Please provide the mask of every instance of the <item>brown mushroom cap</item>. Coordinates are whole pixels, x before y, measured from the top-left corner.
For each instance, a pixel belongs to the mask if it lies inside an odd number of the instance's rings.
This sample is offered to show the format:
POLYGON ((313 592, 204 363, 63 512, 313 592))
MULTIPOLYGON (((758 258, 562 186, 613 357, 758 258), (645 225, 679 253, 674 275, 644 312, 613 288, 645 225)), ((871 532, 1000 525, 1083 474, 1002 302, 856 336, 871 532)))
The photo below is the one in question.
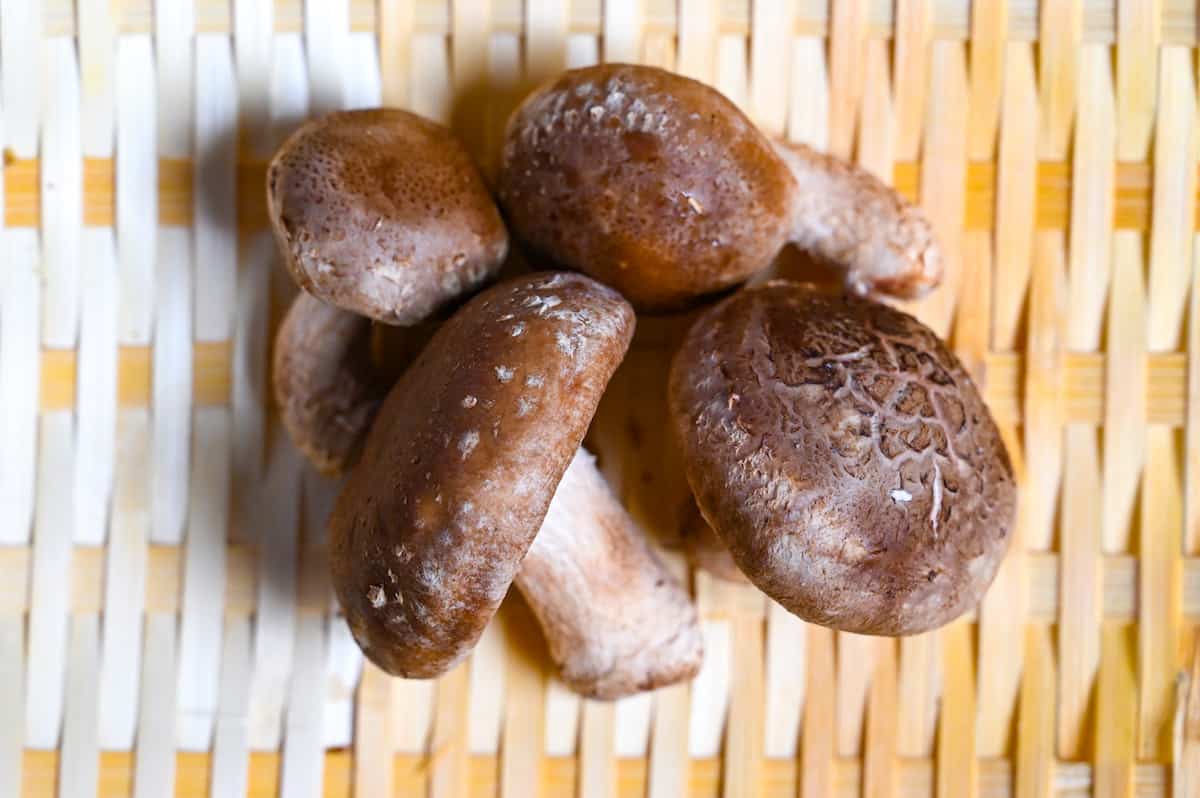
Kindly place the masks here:
POLYGON ((333 583, 356 641, 376 664, 393 674, 429 678, 447 670, 471 649, 503 598, 541 524, 558 483, 575 454, 606 385, 629 345, 634 325, 633 309, 615 292, 581 275, 541 273, 505 282, 475 297, 443 326, 389 394, 370 433, 362 455, 338 499, 329 525, 333 583))
POLYGON ((584 272, 618 289, 640 310, 671 310, 688 305, 694 298, 738 284, 766 266, 782 246, 791 227, 794 179, 764 136, 728 99, 704 84, 653 67, 609 64, 568 71, 527 98, 508 120, 497 192, 515 234, 560 264, 584 272))
POLYGON ((944 624, 971 608, 989 585, 1008 546, 1016 499, 1012 467, 991 416, 964 368, 933 333, 910 316, 873 301, 822 295, 796 283, 776 281, 734 295, 698 318, 673 363, 669 392, 670 411, 684 446, 688 480, 703 512, 729 547, 739 567, 763 591, 801 618, 845 631, 889 635, 915 634, 944 624))
POLYGON ((483 181, 465 149, 446 128, 407 112, 391 108, 333 113, 307 122, 288 138, 271 161, 267 175, 268 210, 274 232, 290 272, 301 287, 326 302, 385 323, 407 326, 418 322, 455 297, 478 286, 499 268, 507 251, 507 233, 483 181))

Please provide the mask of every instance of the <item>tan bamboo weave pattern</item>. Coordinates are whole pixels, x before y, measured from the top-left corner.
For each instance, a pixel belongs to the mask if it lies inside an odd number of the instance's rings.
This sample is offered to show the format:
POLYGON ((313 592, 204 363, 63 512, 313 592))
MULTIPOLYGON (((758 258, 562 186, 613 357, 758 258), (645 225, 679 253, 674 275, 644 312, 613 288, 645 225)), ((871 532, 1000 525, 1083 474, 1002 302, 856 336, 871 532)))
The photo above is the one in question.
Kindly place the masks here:
POLYGON ((0 0, 0 797, 355 796, 946 798, 1200 796, 1200 428, 1200 283, 1197 78, 1200 8, 1189 0, 117 0, 0 0), (504 116, 531 86, 565 67, 603 60, 644 61, 715 84, 772 134, 808 142, 861 162, 928 209, 952 265, 944 288, 911 309, 949 339, 983 387, 1018 465, 1022 504, 1012 552, 979 610, 940 632, 898 641, 841 634, 803 624, 752 590, 689 574, 672 546, 686 490, 664 416, 665 367, 682 331, 681 321, 646 319, 589 435, 611 483, 692 587, 705 619, 706 667, 693 683, 610 704, 578 700, 555 679, 529 609, 510 599, 467 664, 435 682, 393 680, 366 664, 336 614, 325 571, 324 519, 337 487, 311 473, 280 432, 269 401, 270 332, 292 291, 267 232, 262 177, 272 149, 305 116, 345 107, 397 104, 452 125, 491 173, 504 116))

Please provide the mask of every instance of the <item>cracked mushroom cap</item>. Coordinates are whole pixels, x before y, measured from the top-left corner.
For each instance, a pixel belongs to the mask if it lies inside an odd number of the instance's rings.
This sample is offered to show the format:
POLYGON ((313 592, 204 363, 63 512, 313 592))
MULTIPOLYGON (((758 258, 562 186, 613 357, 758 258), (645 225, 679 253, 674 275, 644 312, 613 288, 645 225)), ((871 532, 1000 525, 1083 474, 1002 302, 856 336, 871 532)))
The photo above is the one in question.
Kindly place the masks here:
POLYGON ((330 537, 333 583, 354 637, 371 660, 392 674, 424 679, 443 673, 469 652, 502 600, 540 526, 558 484, 579 447, 609 379, 625 354, 635 325, 632 307, 614 291, 578 273, 541 273, 506 281, 478 295, 443 325, 387 397, 331 516, 330 537))
POLYGON ((654 67, 606 64, 568 71, 531 94, 508 120, 497 192, 515 235, 562 266, 580 270, 617 289, 641 311, 672 310, 687 306, 698 297, 734 286, 767 266, 783 244, 792 225, 795 181, 771 143, 733 103, 709 86, 654 67))
POLYGON ((387 324, 409 325, 417 323, 454 298, 477 287, 498 270, 508 250, 507 233, 493 201, 470 156, 448 129, 411 113, 394 109, 374 109, 332 113, 305 123, 284 142, 267 169, 268 214, 287 267, 300 287, 328 303, 387 324))
POLYGON ((684 447, 687 477, 703 513, 729 547, 740 569, 763 591, 804 620, 850 632, 885 635, 914 634, 944 625, 975 605, 991 581, 1008 546, 1017 501, 1012 467, 993 420, 966 371, 935 334, 909 315, 869 300, 823 295, 797 283, 773 281, 725 300, 696 320, 673 364, 669 392, 670 412, 684 447))

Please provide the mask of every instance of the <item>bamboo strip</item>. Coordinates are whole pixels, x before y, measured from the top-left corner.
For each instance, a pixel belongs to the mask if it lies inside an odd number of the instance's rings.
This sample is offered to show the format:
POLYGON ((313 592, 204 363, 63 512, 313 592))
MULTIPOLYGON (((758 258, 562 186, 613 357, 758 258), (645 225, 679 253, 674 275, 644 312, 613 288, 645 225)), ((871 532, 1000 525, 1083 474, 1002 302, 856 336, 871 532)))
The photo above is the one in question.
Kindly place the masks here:
POLYGON ((433 798, 454 798, 466 792, 468 781, 467 725, 470 702, 470 664, 464 663, 437 680, 436 708, 432 726, 430 746, 430 786, 429 795, 433 798))
POLYGON ((829 87, 828 148, 831 153, 848 159, 854 152, 856 121, 864 85, 863 62, 865 58, 867 0, 844 0, 832 5, 830 11, 829 62, 829 87))
POLYGON ((0 456, 0 501, 6 509, 0 525, 0 544, 17 544, 29 542, 35 510, 35 489, 38 393, 41 374, 38 336, 40 308, 40 288, 36 270, 38 241, 34 231, 4 229, 3 240, 9 260, 0 279, 0 402, 5 411, 0 414, 0 433, 5 443, 0 456))
POLYGON ((24 619, 20 615, 4 613, 0 615, 0 714, 9 721, 0 726, 0 794, 17 795, 21 787, 24 767, 25 697, 24 675, 25 637, 24 619))
POLYGON ((1117 91, 1120 125, 1118 159, 1126 161, 1139 160, 1145 157, 1149 149, 1154 125, 1155 109, 1158 95, 1158 50, 1163 9, 1161 0, 1146 0, 1138 3, 1122 3, 1117 5, 1116 54, 1117 91))
POLYGON ((1014 794, 1018 798, 1047 798, 1052 794, 1053 780, 1053 743, 1055 704, 1054 697, 1054 664, 1049 630, 1038 625, 1029 625, 1025 634, 1026 668, 1022 681, 1017 738, 1017 753, 1014 794))
POLYGON ((763 772, 763 715, 764 711, 763 652, 763 621, 761 613, 737 612, 733 622, 733 671, 736 675, 730 700, 723 758, 722 795, 726 798, 736 798, 753 795, 760 788, 763 772))
POLYGON ((105 563, 102 642, 98 696, 99 702, 100 746, 106 749, 129 750, 134 743, 138 708, 138 683, 142 669, 142 619, 145 606, 148 523, 149 519, 149 415, 144 409, 129 409, 121 412, 117 420, 116 472, 110 536, 105 563))
MULTIPOLYGON (((1027 576, 1019 593, 1028 594, 1028 620, 1044 623, 1057 621, 1061 605, 1062 558, 1057 552, 1027 552, 1021 559, 1027 576)), ((1101 568, 1101 604, 1105 620, 1126 623, 1138 619, 1138 559, 1130 555, 1104 555, 1101 568)), ((150 545, 147 556, 145 601, 147 613, 178 612, 180 605, 178 591, 185 552, 184 547, 150 545)), ((230 543, 226 552, 225 614, 230 617, 253 616, 257 605, 259 552, 257 547, 230 543)), ((104 576, 106 565, 103 549, 80 547, 72 553, 70 610, 73 614, 104 611, 104 576)), ((0 547, 0 567, 15 576, 0 585, 0 613, 19 613, 29 610, 26 572, 32 555, 29 547, 0 547)), ((1181 614, 1189 623, 1200 618, 1200 557, 1188 557, 1181 560, 1182 578, 1181 614)), ((323 569, 327 552, 321 548, 310 548, 300 554, 309 569, 323 569)), ((322 597, 303 599, 298 612, 318 614, 328 611, 328 602, 322 597)), ((707 620, 728 621, 734 616, 730 611, 718 609, 704 613, 707 620)), ((798 634, 780 654, 803 651, 803 634, 798 634)), ((798 704, 803 691, 791 684, 792 699, 798 704)), ((796 674, 794 658, 788 668, 787 674, 796 674)), ((987 616, 987 601, 980 615, 987 616)), ((977 618, 973 611, 965 617, 977 618)))
POLYGON ((950 795, 971 798, 979 794, 975 737, 975 685, 971 627, 965 621, 958 621, 947 627, 942 634, 945 682, 938 734, 938 745, 936 771, 936 795, 950 795))
POLYGON ((87 796, 96 794, 98 781, 98 747, 97 710, 99 619, 95 614, 74 616, 71 620, 69 653, 66 665, 66 690, 64 718, 60 748, 58 783, 60 794, 66 796, 87 796))
POLYGON ((578 794, 580 798, 615 798, 617 787, 616 761, 614 756, 615 740, 615 712, 613 703, 584 700, 579 735, 578 794))
POLYGON ((392 737, 393 720, 391 716, 393 704, 392 694, 396 681, 368 661, 364 666, 358 688, 357 710, 355 716, 354 755, 356 762, 353 772, 353 790, 345 793, 364 798, 371 796, 390 796, 394 794, 395 783, 394 768, 387 765, 394 760, 395 746, 392 737))
POLYGON ((43 346, 54 348, 73 348, 77 342, 80 293, 80 269, 83 193, 78 71, 74 43, 67 38, 49 43, 44 64, 47 91, 40 145, 40 226, 42 237, 41 269, 43 286, 41 335, 43 346))
POLYGON ((830 630, 814 625, 806 625, 805 634, 808 659, 806 671, 807 680, 801 741, 800 778, 800 798, 828 798, 834 795, 834 772, 835 756, 834 739, 828 730, 833 728, 836 708, 833 691, 827 689, 835 674, 833 634, 830 630))
POLYGON ((1102 651, 1097 690, 1097 712, 1095 754, 1093 766, 1094 798, 1130 798, 1134 793, 1137 734, 1136 703, 1136 680, 1134 668, 1134 653, 1129 643, 1127 630, 1117 624, 1105 623, 1102 633, 1102 651))
POLYGON ((884 638, 877 640, 876 665, 871 682, 871 689, 868 699, 863 760, 863 798, 892 798, 896 793, 899 781, 898 777, 896 711, 897 695, 896 672, 896 643, 893 639, 884 638))
POLYGON ((148 612, 145 619, 144 653, 140 675, 141 693, 139 703, 137 734, 132 783, 134 798, 151 798, 170 794, 174 791, 176 772, 176 713, 161 711, 163 705, 172 708, 176 705, 176 660, 175 655, 176 627, 174 614, 148 612))
MULTIPOLYGON (((1114 176, 1108 192, 1090 200, 1111 202, 1111 223, 1118 230, 1149 230, 1152 198, 1152 165, 1145 161, 1108 161, 1114 176)), ((1070 161, 1041 159, 1037 164, 1036 229, 1069 230, 1072 204, 1080 190, 1070 161)), ((41 221, 40 161, 33 159, 15 159, 3 170, 7 203, 2 217, 10 229, 37 227, 41 221)), ((170 226, 188 226, 195 212, 194 166, 190 159, 162 158, 158 162, 159 223, 170 226)), ((997 167, 992 161, 971 159, 966 166, 964 191, 966 199, 962 219, 954 221, 967 231, 993 230, 997 197, 997 167)), ((111 159, 84 159, 84 222, 92 226, 112 226, 119 214, 115 197, 117 172, 111 159)), ((266 164, 262 157, 248 156, 236 166, 238 230, 244 233, 261 232, 268 226, 263 188, 266 164)), ((825 115, 818 105, 826 101, 822 92, 814 96, 793 77, 788 128, 799 131, 793 138, 817 144, 826 136, 809 128, 825 115)), ((498 108, 497 118, 488 122, 489 131, 498 135, 508 112, 524 94, 504 92, 496 81, 504 71, 497 66, 497 53, 518 43, 514 37, 496 37, 492 44, 490 104, 498 108)), ((417 100, 421 112, 446 121, 453 121, 453 92, 430 68, 432 82, 424 84, 417 100)), ((916 199, 925 172, 920 162, 904 160, 895 164, 891 178, 900 194, 916 199)), ((811 62, 811 46, 820 40, 794 40, 793 72, 822 69, 811 62)), ((370 84, 379 76, 374 74, 354 81, 356 106, 373 105, 364 98, 377 96, 370 84)), ((420 50, 442 64, 448 63, 448 52, 436 39, 422 38, 420 50)), ((355 47, 354 69, 361 72, 364 65, 375 67, 371 50, 355 47)), ((727 56, 745 47, 727 36, 722 49, 729 63, 738 68, 746 67, 727 56)), ((276 135, 289 133, 298 121, 296 116, 275 119, 276 135)), ((292 47, 300 54, 299 41, 294 35, 280 36, 275 49, 292 47)), ((499 144, 496 136, 484 152, 485 164, 496 156, 499 144)), ((570 40, 593 48, 591 38, 574 37, 570 40)), ((659 38, 652 47, 669 46, 669 40, 659 38)), ((1200 219, 1193 219, 1193 229, 1200 229, 1200 219)), ((658 60, 669 65, 671 59, 665 55, 658 60)))
POLYGON ((220 679, 220 693, 217 700, 218 714, 213 730, 212 751, 211 796, 246 794, 249 777, 249 753, 247 719, 251 674, 251 631, 248 619, 230 619, 225 626, 221 652, 220 679))
POLYGON ((1041 112, 1038 150, 1041 157, 1062 157, 1068 150, 1077 97, 1077 83, 1079 51, 1082 36, 1083 0, 1062 0, 1040 6, 1039 57, 1039 105, 1041 112))
POLYGON ((993 156, 1000 116, 1004 79, 1007 69, 1006 61, 1009 30, 1009 3, 1002 0, 979 0, 973 5, 970 17, 970 76, 968 154, 974 160, 990 160, 993 156))
POLYGON ((1038 113, 1032 49, 1025 45, 1011 45, 1007 54, 999 140, 995 249, 996 284, 992 343, 999 349, 1012 349, 1017 347, 1017 331, 1022 319, 1033 255, 1033 244, 1037 198, 1036 138, 1038 127, 1038 113))
POLYGON ((1185 447, 1184 476, 1185 483, 1184 510, 1184 554, 1189 556, 1200 552, 1200 420, 1200 361, 1200 304, 1200 247, 1193 243, 1192 281, 1187 343, 1189 355, 1186 425, 1184 443, 1185 447))
MULTIPOLYGON (((1029 518, 1028 502, 1018 501, 1017 512, 1009 551, 980 606, 979 656, 978 673, 979 689, 976 731, 977 749, 981 756, 995 758, 1007 755, 1011 723, 1019 693, 1019 686, 1023 664, 1024 647, 1012 644, 1023 632, 1034 593, 1025 586, 1030 572, 1025 543, 1029 518)), ((999 432, 1011 456, 1018 496, 1024 492, 1029 480, 1018 435, 1012 426, 1002 425, 999 432)))
POLYGON ((60 497, 55 489, 57 475, 73 472, 74 449, 71 439, 71 418, 69 412, 42 416, 40 428, 38 467, 38 496, 30 576, 27 656, 25 676, 25 745, 32 748, 57 748, 61 730, 70 594, 64 579, 72 553, 73 506, 70 494, 60 497))
MULTIPOLYGON (((100 787, 96 798, 118 798, 127 794, 134 758, 127 752, 110 752, 100 755, 100 787)), ((183 798, 198 798, 209 794, 210 757, 200 754, 179 754, 178 764, 180 779, 174 794, 183 798)), ((53 751, 26 751, 24 757, 27 796, 53 795, 58 753, 53 751)), ((257 753, 250 756, 247 798, 270 798, 278 793, 279 753, 257 753)), ((326 758, 323 798, 349 798, 356 763, 349 751, 329 751, 326 758)), ((423 756, 396 756, 390 769, 398 788, 388 795, 424 796, 428 783, 423 756)), ((578 766, 574 759, 546 759, 540 792, 549 798, 572 798, 578 766)), ((762 787, 763 798, 783 798, 797 795, 798 767, 792 761, 770 761, 762 787)), ((1010 780, 1012 763, 1008 760, 981 760, 980 784, 982 798, 1007 798, 1012 795, 1010 780)), ((681 795, 691 798, 716 798, 721 776, 719 760, 699 760, 681 795)), ((926 760, 902 760, 902 795, 921 796, 933 795, 930 781, 931 763, 926 760)), ((1055 762, 1054 785, 1061 798, 1076 798, 1091 775, 1086 765, 1055 762)), ((490 757, 471 758, 469 797, 482 798, 496 794, 495 760, 490 757)), ((618 798, 636 798, 644 794, 646 771, 641 760, 618 760, 618 798)), ((1141 798, 1166 798, 1169 794, 1166 767, 1148 762, 1136 768, 1141 798)), ((858 762, 839 760, 837 798, 854 798, 859 795, 858 762)))

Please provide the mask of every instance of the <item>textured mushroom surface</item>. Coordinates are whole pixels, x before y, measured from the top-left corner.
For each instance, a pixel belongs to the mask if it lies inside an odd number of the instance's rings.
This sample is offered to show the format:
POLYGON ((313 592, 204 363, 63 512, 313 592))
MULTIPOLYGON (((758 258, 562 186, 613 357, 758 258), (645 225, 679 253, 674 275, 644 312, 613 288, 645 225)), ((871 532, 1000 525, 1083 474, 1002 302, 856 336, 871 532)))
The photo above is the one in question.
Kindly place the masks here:
POLYGON ((507 251, 507 233, 488 190, 465 149, 446 128, 408 112, 389 108, 332 113, 305 123, 286 140, 269 165, 267 176, 268 209, 274 233, 292 276, 303 289, 329 303, 385 323, 409 326, 423 319, 450 300, 479 286, 500 267, 507 251))
POLYGON ((797 283, 773 281, 726 299, 696 320, 674 361, 669 392, 670 411, 684 447, 688 480, 703 512, 729 547, 740 569, 763 591, 801 618, 845 631, 891 635, 915 634, 944 624, 972 608, 989 585, 1009 543, 1016 499, 1012 468, 994 422, 969 376, 939 338, 910 316, 869 300, 823 295, 797 283))
POLYGON ((627 349, 635 323, 632 308, 615 292, 581 275, 540 273, 502 283, 478 295, 445 323, 388 395, 357 464, 337 501, 329 524, 333 583, 354 637, 367 655, 387 672, 408 677, 432 677, 447 670, 469 651, 500 604, 542 522, 558 482, 574 456, 607 383, 627 349))
POLYGON ((621 291, 639 310, 667 310, 683 307, 698 297, 738 284, 765 267, 780 248, 792 223, 794 180, 765 137, 727 98, 704 84, 656 68, 607 63, 567 72, 530 95, 508 120, 497 190, 514 234, 561 265, 583 271, 621 291))

